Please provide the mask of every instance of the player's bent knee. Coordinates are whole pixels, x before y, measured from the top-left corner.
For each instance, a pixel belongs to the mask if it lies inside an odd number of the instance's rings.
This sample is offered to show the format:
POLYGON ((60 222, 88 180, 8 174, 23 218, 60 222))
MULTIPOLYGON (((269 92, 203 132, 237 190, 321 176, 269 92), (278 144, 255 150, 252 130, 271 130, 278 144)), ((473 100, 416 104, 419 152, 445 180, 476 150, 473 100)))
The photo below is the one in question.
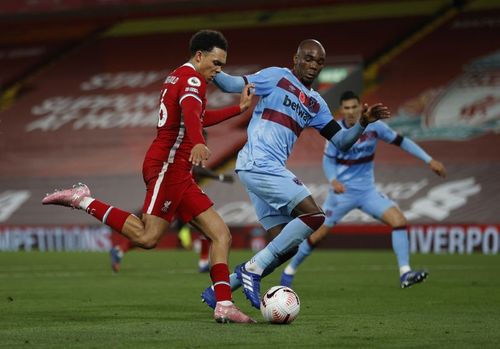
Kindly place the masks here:
POLYGON ((299 219, 314 231, 315 231, 320 228, 323 223, 324 223, 325 217, 324 213, 320 212, 317 213, 305 214, 298 216, 299 219))
POLYGON ((211 239, 212 243, 218 244, 222 244, 226 246, 231 246, 232 241, 232 237, 228 229, 225 229, 212 234, 211 235, 211 239))
POLYGON ((138 238, 133 242, 136 244, 136 245, 142 248, 147 249, 152 249, 156 247, 158 243, 158 241, 159 240, 150 238, 143 236, 138 238))

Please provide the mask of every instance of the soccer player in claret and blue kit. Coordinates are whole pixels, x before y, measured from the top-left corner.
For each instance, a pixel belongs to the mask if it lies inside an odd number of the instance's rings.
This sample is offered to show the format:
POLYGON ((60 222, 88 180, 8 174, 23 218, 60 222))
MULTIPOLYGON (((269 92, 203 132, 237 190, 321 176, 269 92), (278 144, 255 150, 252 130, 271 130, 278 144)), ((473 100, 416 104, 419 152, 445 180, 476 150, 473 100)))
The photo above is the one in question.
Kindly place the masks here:
MULTIPOLYGON (((230 279, 232 290, 243 285, 243 292, 255 308, 260 309, 260 287, 261 279, 290 258, 297 252, 299 244, 323 224, 325 215, 313 199, 309 190, 285 165, 294 145, 304 128, 311 127, 340 149, 346 150, 353 145, 369 123, 391 116, 388 108, 380 104, 365 106, 359 121, 353 127, 344 130, 334 119, 321 95, 310 87, 324 66, 326 53, 321 43, 312 39, 301 41, 293 58, 293 68, 270 67, 253 74, 241 77, 228 75, 223 72, 217 75, 215 82, 224 92, 241 92, 247 83, 253 83, 256 95, 261 98, 255 108, 248 127, 248 140, 237 156, 236 171, 254 206, 259 221, 271 236, 276 236, 271 242, 248 261, 237 266, 230 279)), ((216 305, 213 287, 208 287, 202 293, 202 299, 213 309, 216 305)))
POLYGON ((233 304, 229 280, 228 255, 231 242, 231 236, 228 228, 213 207, 213 203, 194 181, 191 169, 193 165, 204 165, 211 154, 202 135, 202 127, 209 127, 241 113, 251 105, 250 85, 243 86, 239 105, 233 106, 218 110, 206 110, 206 87, 221 70, 226 61, 227 49, 227 41, 221 33, 213 30, 202 30, 193 35, 190 41, 190 57, 188 62, 174 70, 165 80, 161 94, 157 134, 145 156, 143 167, 143 177, 147 190, 143 208, 142 219, 130 213, 93 198, 88 187, 83 184, 79 184, 70 189, 55 192, 42 199, 43 204, 61 205, 83 210, 133 241, 137 246, 149 249, 155 246, 176 214, 183 222, 189 222, 203 233, 212 241, 210 258, 211 262, 210 274, 215 292, 216 305, 213 318, 218 322, 250 323, 255 321, 243 313, 233 304))
MULTIPOLYGON (((285 286, 291 286, 298 267, 311 253, 314 248, 348 212, 357 208, 392 227, 392 246, 398 261, 401 288, 406 288, 424 281, 428 275, 428 270, 412 270, 410 266, 408 233, 406 219, 396 203, 377 190, 375 186, 374 173, 374 162, 375 152, 378 140, 397 146, 426 163, 433 172, 442 177, 446 177, 446 170, 442 163, 434 159, 412 140, 397 133, 385 123, 380 120, 367 126, 359 140, 348 151, 340 151, 331 143, 326 143, 323 161, 323 167, 326 177, 331 185, 323 207, 326 217, 324 224, 307 239, 302 242, 297 253, 282 273, 281 284, 285 286)), ((347 91, 342 94, 340 101, 343 118, 341 125, 344 130, 353 127, 360 117, 362 109, 359 97, 353 91, 347 91)))

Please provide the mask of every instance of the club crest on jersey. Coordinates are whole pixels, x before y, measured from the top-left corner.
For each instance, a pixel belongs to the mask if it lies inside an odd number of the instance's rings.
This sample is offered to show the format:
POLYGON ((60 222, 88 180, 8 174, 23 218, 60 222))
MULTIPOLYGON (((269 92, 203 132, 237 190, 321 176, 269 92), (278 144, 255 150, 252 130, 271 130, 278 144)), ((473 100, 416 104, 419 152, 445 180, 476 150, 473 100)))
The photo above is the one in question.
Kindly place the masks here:
POLYGON ((317 113, 319 110, 319 105, 315 98, 311 97, 309 97, 308 103, 307 107, 308 109, 311 113, 317 113))
POLYGON ((187 81, 187 83, 191 86, 197 87, 201 86, 201 81, 196 77, 190 77, 187 81))

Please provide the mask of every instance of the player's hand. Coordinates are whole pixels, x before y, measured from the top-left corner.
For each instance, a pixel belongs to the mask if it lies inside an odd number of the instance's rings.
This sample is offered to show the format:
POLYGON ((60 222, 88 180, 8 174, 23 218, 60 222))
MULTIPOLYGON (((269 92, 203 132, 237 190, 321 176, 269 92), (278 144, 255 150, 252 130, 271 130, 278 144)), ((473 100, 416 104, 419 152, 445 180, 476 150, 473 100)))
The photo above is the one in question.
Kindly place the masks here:
POLYGON ((345 188, 343 184, 337 180, 334 179, 331 183, 333 189, 336 194, 340 194, 345 192, 345 188))
POLYGON ((429 164, 430 167, 432 171, 436 173, 439 176, 444 178, 445 176, 446 178, 446 170, 443 164, 440 162, 436 160, 432 159, 429 164))
POLYGON ((381 103, 377 103, 369 107, 367 104, 363 104, 363 109, 360 121, 361 126, 365 127, 369 124, 381 119, 386 119, 390 117, 390 112, 388 108, 381 103))
POLYGON ((251 105, 252 99, 254 95, 254 84, 246 84, 240 96, 240 105, 241 113, 242 113, 248 109, 251 105))
POLYGON ((234 181, 233 175, 229 174, 221 174, 219 175, 219 179, 221 182, 228 183, 233 183, 234 181))
POLYGON ((189 160, 193 165, 205 167, 206 166, 206 162, 209 158, 211 156, 211 152, 207 146, 201 143, 200 143, 198 144, 197 144, 192 148, 189 160))

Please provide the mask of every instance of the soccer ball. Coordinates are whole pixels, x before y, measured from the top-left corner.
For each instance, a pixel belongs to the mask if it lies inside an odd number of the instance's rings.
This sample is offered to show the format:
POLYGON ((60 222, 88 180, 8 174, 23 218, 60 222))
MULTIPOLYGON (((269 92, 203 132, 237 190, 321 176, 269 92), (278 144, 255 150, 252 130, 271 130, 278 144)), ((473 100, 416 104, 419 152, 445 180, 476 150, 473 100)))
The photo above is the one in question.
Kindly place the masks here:
POLYGON ((283 286, 273 286, 262 296, 261 301, 260 309, 264 319, 272 323, 283 324, 289 324, 296 318, 300 310, 300 301, 298 295, 290 288, 283 286))

